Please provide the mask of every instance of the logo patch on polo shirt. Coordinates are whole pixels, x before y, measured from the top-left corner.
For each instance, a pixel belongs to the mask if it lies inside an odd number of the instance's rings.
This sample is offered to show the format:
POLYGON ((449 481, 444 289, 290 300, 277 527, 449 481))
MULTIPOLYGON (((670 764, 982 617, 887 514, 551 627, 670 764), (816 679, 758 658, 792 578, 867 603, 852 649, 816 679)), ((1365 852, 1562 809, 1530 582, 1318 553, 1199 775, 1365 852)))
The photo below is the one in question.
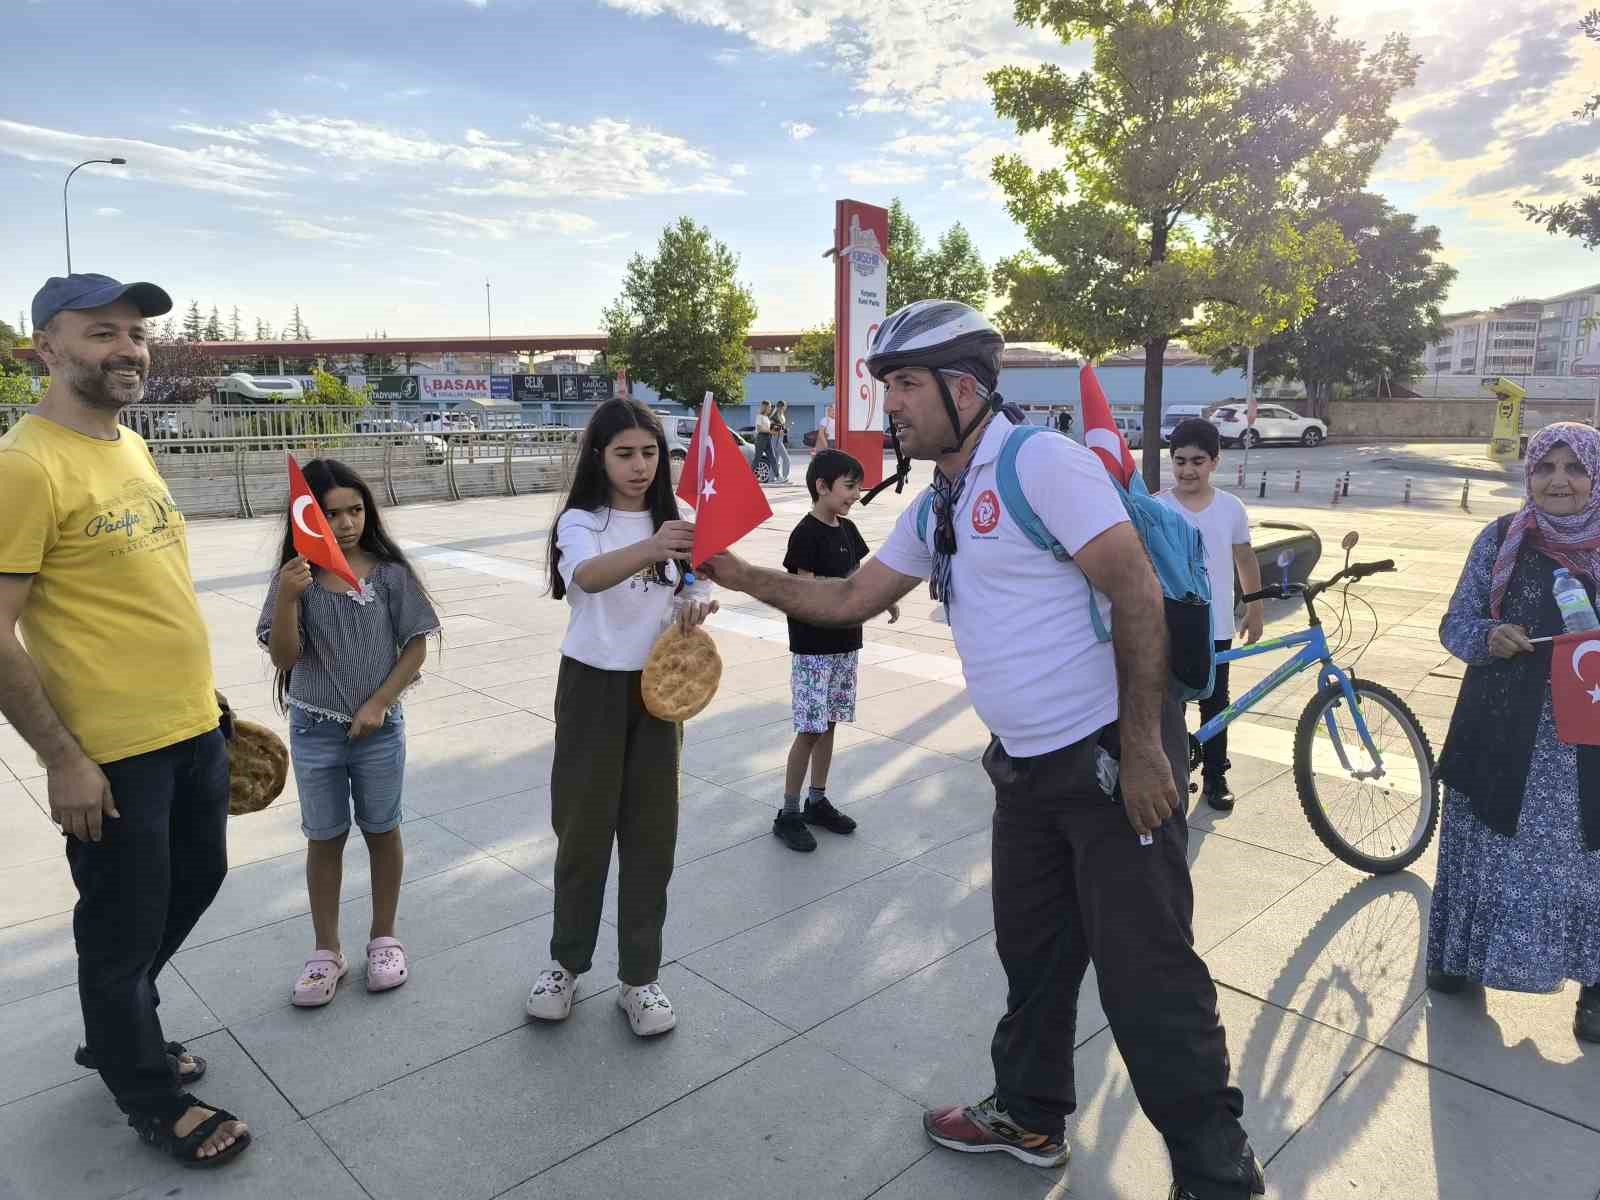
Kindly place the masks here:
POLYGON ((986 489, 976 497, 971 510, 971 520, 973 528, 979 535, 989 535, 999 525, 1001 509, 999 498, 993 490, 986 489))

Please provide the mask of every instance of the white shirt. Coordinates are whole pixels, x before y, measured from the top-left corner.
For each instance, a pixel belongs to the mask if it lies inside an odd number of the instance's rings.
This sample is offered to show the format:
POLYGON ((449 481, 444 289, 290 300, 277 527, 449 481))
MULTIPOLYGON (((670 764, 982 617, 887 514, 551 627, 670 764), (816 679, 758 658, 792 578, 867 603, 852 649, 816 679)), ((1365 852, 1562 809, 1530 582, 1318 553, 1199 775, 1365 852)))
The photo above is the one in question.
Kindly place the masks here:
POLYGON ((756 429, 758 433, 771 433, 771 421, 769 415, 762 413, 758 413, 756 420, 756 429))
POLYGON ((1203 511, 1191 511, 1172 490, 1160 492, 1157 499, 1184 517, 1187 522, 1201 533, 1211 587, 1214 640, 1219 641, 1231 640, 1235 635, 1234 611, 1235 604, 1233 547, 1250 544, 1250 534, 1247 512, 1242 502, 1229 492, 1215 491, 1211 502, 1203 511))
MULTIPOLYGON (((1118 718, 1118 692, 1112 645, 1096 640, 1088 605, 1098 603, 1109 627, 1109 606, 1074 563, 1062 563, 1030 541, 1000 503, 995 480, 996 459, 1012 424, 999 416, 991 421, 974 455, 954 520, 958 549, 952 560, 949 619, 974 709, 1012 757, 1032 757, 1074 744, 1118 718)), ((1052 535, 1072 555, 1109 528, 1127 521, 1126 511, 1102 463, 1092 452, 1060 434, 1034 434, 1017 455, 1016 470, 1025 496, 1052 535)), ((928 513, 926 542, 916 537, 916 503, 906 509, 876 559, 903 575, 928 578, 933 561, 934 516, 928 513)))
POLYGON ((825 417, 821 424, 821 428, 826 438, 830 444, 835 440, 835 420, 831 417, 825 417))
MULTIPOLYGON (((652 566, 602 592, 590 594, 573 582, 577 568, 589 559, 633 545, 654 535, 652 514, 603 508, 595 511, 569 510, 558 521, 559 570, 566 585, 571 614, 561 653, 600 670, 641 671, 657 638, 669 626, 676 608, 675 587, 679 576, 676 564, 669 561, 666 566, 667 584, 657 582, 652 566)), ((693 600, 708 600, 712 589, 709 581, 698 580, 682 593, 693 600)))

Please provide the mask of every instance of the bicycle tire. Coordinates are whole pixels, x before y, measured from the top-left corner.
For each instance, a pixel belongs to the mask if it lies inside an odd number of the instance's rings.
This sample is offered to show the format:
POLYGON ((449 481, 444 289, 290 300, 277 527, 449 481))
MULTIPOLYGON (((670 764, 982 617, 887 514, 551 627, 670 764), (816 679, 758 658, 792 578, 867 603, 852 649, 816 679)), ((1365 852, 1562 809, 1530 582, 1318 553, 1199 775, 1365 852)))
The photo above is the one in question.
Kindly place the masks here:
MULTIPOLYGON (((1367 680, 1351 677, 1350 682, 1360 706, 1368 698, 1395 718, 1414 749, 1420 748, 1427 772, 1417 803, 1427 806, 1412 826, 1410 843, 1388 856, 1373 854, 1352 843, 1338 830, 1318 792, 1313 761, 1313 743, 1325 712, 1335 702, 1344 702, 1344 690, 1338 682, 1324 686, 1308 703, 1296 725, 1294 748, 1294 765, 1296 788, 1305 816, 1322 844, 1339 860, 1354 868, 1373 874, 1386 874, 1404 869, 1424 853, 1434 837, 1440 817, 1439 779, 1431 744, 1418 718, 1403 699, 1390 689, 1367 680)), ((1369 838, 1400 818, 1395 814, 1368 831, 1369 838)))

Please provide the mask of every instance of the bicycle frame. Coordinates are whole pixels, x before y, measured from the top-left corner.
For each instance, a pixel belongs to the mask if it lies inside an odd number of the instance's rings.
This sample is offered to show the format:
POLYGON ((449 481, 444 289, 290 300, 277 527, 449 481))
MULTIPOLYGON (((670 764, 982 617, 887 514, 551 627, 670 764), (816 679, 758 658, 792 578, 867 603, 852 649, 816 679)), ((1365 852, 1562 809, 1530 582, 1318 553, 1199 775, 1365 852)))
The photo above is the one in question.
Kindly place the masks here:
POLYGON ((1299 651, 1201 727, 1194 736, 1201 744, 1209 740, 1281 685, 1312 666, 1320 664, 1318 691, 1335 682, 1339 685, 1352 712, 1357 730, 1376 768, 1371 772, 1358 772, 1353 769, 1329 712, 1324 718, 1329 734, 1344 770, 1358 777, 1382 777, 1383 767, 1381 752, 1375 746, 1360 708, 1349 676, 1333 662, 1322 626, 1318 622, 1303 632, 1264 640, 1253 645, 1234 648, 1217 654, 1217 663, 1222 664, 1298 646, 1299 651))

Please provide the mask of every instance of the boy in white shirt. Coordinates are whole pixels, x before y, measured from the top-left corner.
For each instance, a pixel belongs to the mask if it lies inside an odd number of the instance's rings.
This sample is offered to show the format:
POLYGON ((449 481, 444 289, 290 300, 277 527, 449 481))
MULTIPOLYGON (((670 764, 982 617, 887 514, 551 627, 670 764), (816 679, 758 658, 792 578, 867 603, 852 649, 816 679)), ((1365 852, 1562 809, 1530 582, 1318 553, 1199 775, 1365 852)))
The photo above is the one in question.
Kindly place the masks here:
MULTIPOLYGON (((1193 418, 1180 422, 1169 439, 1176 484, 1158 498, 1181 515, 1202 534, 1212 591, 1213 629, 1217 653, 1233 647, 1236 571, 1246 593, 1262 589, 1259 565, 1250 543, 1249 523, 1245 507, 1236 496, 1216 490, 1211 482, 1220 460, 1220 438, 1216 427, 1205 419, 1193 418)), ((1227 734, 1225 729, 1203 745, 1203 800, 1215 810, 1230 811, 1235 801, 1225 777, 1230 765, 1227 755, 1227 734)), ((1199 702, 1202 723, 1222 712, 1230 703, 1228 663, 1217 663, 1212 696, 1199 702)), ((1263 612, 1260 600, 1247 604, 1240 632, 1245 645, 1253 645, 1262 636, 1263 612)))

